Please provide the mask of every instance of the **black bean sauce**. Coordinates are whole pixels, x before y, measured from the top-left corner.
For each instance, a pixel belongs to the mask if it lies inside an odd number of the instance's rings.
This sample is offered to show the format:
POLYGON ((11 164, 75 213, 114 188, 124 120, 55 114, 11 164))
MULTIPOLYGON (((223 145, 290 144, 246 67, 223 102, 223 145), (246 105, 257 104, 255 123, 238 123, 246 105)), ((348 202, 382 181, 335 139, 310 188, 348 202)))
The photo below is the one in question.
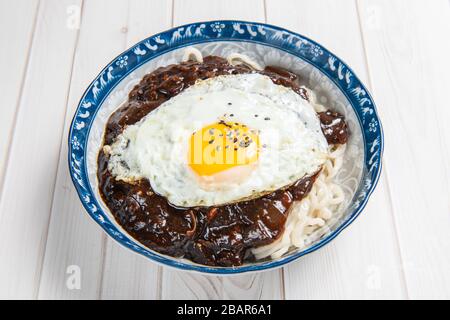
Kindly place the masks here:
MULTIPOLYGON (((98 177, 101 196, 119 224, 135 238, 146 246, 161 253, 177 257, 184 257, 200 264, 219 266, 237 266, 242 264, 245 259, 252 259, 247 249, 268 244, 279 238, 283 232, 288 210, 294 201, 300 200, 308 194, 318 174, 300 179, 292 185, 256 199, 214 207, 177 208, 168 203, 167 199, 153 192, 149 182, 143 179, 132 184, 116 180, 107 169, 108 155, 101 151, 98 157, 98 177)), ((186 88, 194 84, 197 79, 206 79, 221 75, 250 73, 254 72, 244 65, 232 66, 225 59, 214 56, 207 56, 202 63, 190 61, 159 68, 142 79, 129 94, 128 102, 111 115, 106 126, 104 145, 111 144, 127 125, 134 124, 160 105, 186 88)), ((342 116, 336 113, 319 114, 324 133, 329 143, 345 143, 348 131, 342 116), (326 135, 325 130, 331 130, 331 134, 326 135), (332 121, 339 118, 339 123, 332 121)), ((273 82, 291 88, 308 101, 307 91, 299 86, 297 76, 286 70, 274 67, 268 67, 259 73, 269 76, 273 82)))

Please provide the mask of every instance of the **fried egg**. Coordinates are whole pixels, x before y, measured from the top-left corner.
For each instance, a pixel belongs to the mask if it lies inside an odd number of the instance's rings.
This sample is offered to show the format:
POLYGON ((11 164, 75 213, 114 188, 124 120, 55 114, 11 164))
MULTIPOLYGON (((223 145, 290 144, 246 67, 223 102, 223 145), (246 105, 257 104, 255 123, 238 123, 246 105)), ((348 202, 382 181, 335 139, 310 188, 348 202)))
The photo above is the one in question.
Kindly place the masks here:
POLYGON ((103 147, 109 155, 108 169, 116 179, 132 183, 140 179, 148 179, 154 192, 163 196, 173 205, 181 207, 214 206, 252 199, 290 185, 302 177, 316 173, 327 158, 328 144, 321 130, 320 123, 313 106, 290 88, 274 84, 269 77, 256 73, 236 75, 226 75, 198 81, 193 85, 161 105, 134 125, 127 126, 111 145, 103 147))

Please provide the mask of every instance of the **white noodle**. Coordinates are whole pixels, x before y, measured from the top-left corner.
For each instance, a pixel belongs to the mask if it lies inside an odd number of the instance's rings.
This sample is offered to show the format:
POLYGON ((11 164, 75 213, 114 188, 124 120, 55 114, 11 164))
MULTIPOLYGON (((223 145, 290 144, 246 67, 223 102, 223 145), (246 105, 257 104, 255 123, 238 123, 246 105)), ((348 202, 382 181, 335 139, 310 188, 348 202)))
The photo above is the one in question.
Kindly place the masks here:
POLYGON ((242 64, 246 65, 255 70, 256 70, 260 71, 264 69, 255 61, 246 55, 237 53, 232 53, 227 57, 227 61, 233 66, 237 65, 242 64))
POLYGON ((193 60, 202 63, 203 61, 203 57, 201 52, 197 49, 193 47, 189 47, 185 49, 184 52, 182 59, 183 62, 190 61, 188 60, 193 60))
POLYGON ((321 172, 314 183, 309 194, 302 200, 293 204, 288 215, 285 226, 285 231, 281 237, 272 243, 264 246, 251 249, 256 259, 270 258, 275 259, 280 257, 292 247, 303 249, 311 242, 309 238, 313 233, 326 224, 326 221, 332 217, 334 212, 338 211, 339 205, 343 203, 344 199, 344 192, 342 188, 333 181, 342 164, 345 149, 345 145, 340 145, 334 149, 331 147, 329 157, 323 166, 321 172))

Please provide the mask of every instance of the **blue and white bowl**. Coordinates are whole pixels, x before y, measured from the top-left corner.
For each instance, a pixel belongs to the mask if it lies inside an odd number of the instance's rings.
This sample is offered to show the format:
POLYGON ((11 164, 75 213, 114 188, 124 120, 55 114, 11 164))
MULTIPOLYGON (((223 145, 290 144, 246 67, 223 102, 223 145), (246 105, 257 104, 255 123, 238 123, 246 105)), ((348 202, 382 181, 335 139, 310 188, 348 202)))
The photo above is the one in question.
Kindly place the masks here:
POLYGON ((358 216, 365 206, 380 177, 383 146, 383 133, 373 100, 367 90, 354 73, 344 62, 319 44, 301 35, 275 26, 259 23, 239 21, 211 21, 184 25, 150 37, 138 43, 117 57, 103 69, 86 90, 80 101, 72 122, 69 134, 69 168, 73 182, 86 211, 112 238, 129 249, 161 264, 186 270, 217 274, 230 274, 265 270, 279 267, 321 247, 331 241, 358 216), (166 256, 146 248, 125 232, 116 222, 99 195, 96 175, 98 151, 101 145, 103 130, 110 114, 127 99, 128 92, 139 82, 143 75, 159 67, 180 61, 186 46, 195 46, 205 55, 213 54, 225 57, 234 52, 244 53, 264 65, 273 65, 283 67, 298 74, 306 86, 314 90, 320 103, 345 115, 351 132, 344 159, 345 163, 337 178, 345 190, 347 201, 336 215, 322 228, 317 231, 308 247, 291 251, 279 259, 258 262, 232 268, 202 266, 186 260, 166 256))

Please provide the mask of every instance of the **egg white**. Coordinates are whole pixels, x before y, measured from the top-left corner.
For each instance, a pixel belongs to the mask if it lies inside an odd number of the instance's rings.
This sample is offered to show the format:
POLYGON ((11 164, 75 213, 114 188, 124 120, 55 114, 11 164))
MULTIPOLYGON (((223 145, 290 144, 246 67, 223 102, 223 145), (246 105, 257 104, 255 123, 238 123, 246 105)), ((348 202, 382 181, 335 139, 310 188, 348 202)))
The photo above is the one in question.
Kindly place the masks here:
POLYGON ((147 178, 155 192, 167 198, 173 205, 182 207, 215 206, 252 198, 288 186, 304 176, 313 174, 318 171, 326 159, 328 151, 328 145, 321 129, 319 120, 313 106, 289 88, 275 84, 266 76, 256 73, 249 74, 220 76, 205 80, 199 80, 195 84, 164 103, 135 124, 129 126, 119 135, 111 146, 106 146, 104 150, 110 154, 108 169, 119 180, 131 182, 143 178, 147 178), (227 172, 211 177, 212 183, 204 184, 199 176, 188 165, 189 140, 193 132, 217 121, 224 116, 231 121, 240 123, 259 131, 260 151, 258 160, 244 176, 238 173, 242 168, 236 167, 237 174, 231 179, 226 179, 227 172))

